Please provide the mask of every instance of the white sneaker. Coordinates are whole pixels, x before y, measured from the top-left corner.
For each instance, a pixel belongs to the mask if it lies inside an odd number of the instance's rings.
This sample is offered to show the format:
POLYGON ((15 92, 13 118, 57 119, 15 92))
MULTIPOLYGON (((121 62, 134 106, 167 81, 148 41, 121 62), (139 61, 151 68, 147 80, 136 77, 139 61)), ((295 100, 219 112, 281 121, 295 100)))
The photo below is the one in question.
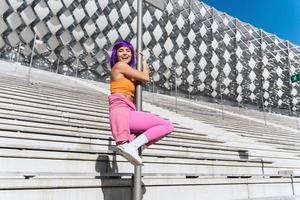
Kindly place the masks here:
POLYGON ((142 165, 142 160, 140 156, 138 154, 138 149, 132 145, 128 143, 124 143, 126 144, 118 145, 117 148, 117 152, 124 157, 132 164, 136 166, 138 165, 142 165))

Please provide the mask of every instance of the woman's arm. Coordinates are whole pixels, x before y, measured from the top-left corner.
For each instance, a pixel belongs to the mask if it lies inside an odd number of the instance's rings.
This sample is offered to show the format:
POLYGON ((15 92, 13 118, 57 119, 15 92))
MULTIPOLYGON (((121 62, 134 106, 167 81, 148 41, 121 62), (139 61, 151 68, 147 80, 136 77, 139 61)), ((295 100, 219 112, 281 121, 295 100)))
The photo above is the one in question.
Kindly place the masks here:
POLYGON ((114 67, 113 68, 118 71, 117 72, 122 74, 126 76, 145 83, 146 82, 148 82, 150 78, 149 77, 149 68, 146 59, 144 59, 143 53, 142 56, 142 67, 143 67, 142 71, 139 71, 130 67, 127 63, 121 62, 116 63, 114 67))

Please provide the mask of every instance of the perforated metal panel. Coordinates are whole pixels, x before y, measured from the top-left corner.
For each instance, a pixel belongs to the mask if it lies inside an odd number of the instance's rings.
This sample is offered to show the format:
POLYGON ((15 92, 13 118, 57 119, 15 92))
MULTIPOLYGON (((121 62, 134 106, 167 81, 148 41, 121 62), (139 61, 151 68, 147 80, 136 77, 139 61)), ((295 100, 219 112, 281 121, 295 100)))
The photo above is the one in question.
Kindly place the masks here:
MULTIPOLYGON (((154 82, 163 89, 170 90, 174 86, 176 73, 178 87, 182 92, 205 95, 216 98, 223 97, 239 103, 250 102, 261 103, 265 106, 284 107, 291 105, 295 108, 298 104, 299 94, 299 86, 290 83, 289 78, 292 74, 299 72, 300 62, 300 48, 273 35, 251 26, 216 10, 201 2, 186 0, 165 0, 165 10, 161 11, 148 4, 145 8, 143 20, 144 26, 143 41, 149 60, 154 82)), ((4 57, 11 53, 13 49, 23 45, 21 60, 28 63, 32 48, 34 33, 42 43, 35 48, 36 53, 34 59, 48 64, 51 69, 55 68, 59 62, 59 73, 96 80, 109 77, 109 58, 112 44, 119 39, 124 39, 130 41, 135 45, 136 40, 137 8, 137 0, 40 0, 9 0, 0 2, 0 47, 4 57)))

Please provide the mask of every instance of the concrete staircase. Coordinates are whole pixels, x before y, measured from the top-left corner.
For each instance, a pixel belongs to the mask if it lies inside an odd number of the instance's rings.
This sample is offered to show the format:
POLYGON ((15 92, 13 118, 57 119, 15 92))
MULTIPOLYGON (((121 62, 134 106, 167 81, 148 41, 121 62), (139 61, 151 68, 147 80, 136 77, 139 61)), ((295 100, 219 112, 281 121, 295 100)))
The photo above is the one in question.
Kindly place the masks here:
MULTIPOLYGON (((127 161, 113 151, 114 143, 111 136, 108 118, 107 88, 104 84, 67 77, 33 69, 31 83, 27 85, 25 76, 27 71, 26 67, 12 65, 7 63, 5 67, 1 66, 0 81, 0 200, 23 199, 29 200, 46 199, 106 199, 131 199, 133 168, 127 161)), ((173 133, 143 152, 143 199, 240 199, 283 196, 296 199, 300 192, 300 168, 297 133, 291 131, 286 133, 281 130, 248 121, 241 117, 229 116, 220 121, 220 112, 210 112, 194 105, 181 102, 180 109, 175 113, 169 98, 162 95, 157 95, 155 104, 144 103, 144 109, 170 119, 174 123, 175 129, 173 133), (292 150, 290 144, 296 145, 292 150), (274 141, 283 142, 279 144, 274 141)), ((145 93, 146 102, 149 94, 145 93)))

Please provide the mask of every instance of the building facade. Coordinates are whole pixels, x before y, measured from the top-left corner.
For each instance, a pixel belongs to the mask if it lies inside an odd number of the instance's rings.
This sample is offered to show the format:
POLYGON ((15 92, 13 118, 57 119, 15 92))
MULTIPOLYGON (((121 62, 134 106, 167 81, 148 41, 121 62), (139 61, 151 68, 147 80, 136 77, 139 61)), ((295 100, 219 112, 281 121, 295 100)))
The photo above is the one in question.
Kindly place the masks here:
MULTIPOLYGON (((300 72, 300 47, 272 35, 219 11, 201 2, 194 0, 165 0, 166 7, 163 12, 145 3, 143 22, 144 27, 143 40, 146 55, 149 59, 153 82, 162 89, 170 90, 177 86, 180 91, 197 95, 202 95, 214 98, 224 98, 241 104, 252 103, 265 107, 289 108, 297 110, 299 103, 299 84, 290 82, 290 76, 300 72)), ((111 47, 119 39, 124 39, 136 44, 137 18, 137 0, 2 0, 0 4, 0 59, 18 62, 35 67, 67 75, 96 80, 107 80, 110 74, 109 59, 111 47)))

